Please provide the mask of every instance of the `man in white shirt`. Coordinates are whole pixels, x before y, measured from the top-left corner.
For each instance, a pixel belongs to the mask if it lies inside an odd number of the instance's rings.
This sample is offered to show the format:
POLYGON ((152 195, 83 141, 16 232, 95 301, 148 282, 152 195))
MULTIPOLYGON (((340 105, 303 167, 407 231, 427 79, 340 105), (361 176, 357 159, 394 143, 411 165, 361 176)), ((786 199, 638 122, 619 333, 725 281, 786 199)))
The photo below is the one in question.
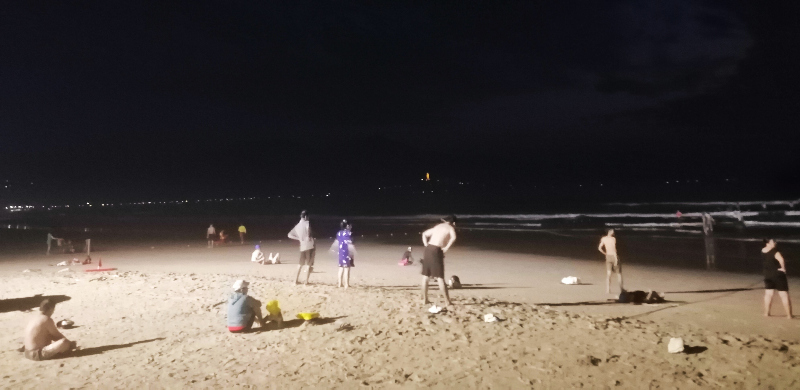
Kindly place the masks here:
POLYGON ((299 241, 300 249, 300 259, 295 282, 296 286, 299 282, 300 275, 303 269, 306 273, 304 285, 307 285, 310 274, 313 270, 315 254, 315 241, 310 226, 306 210, 301 211, 301 218, 298 224, 289 232, 288 237, 291 239, 299 241))
POLYGON ((438 278, 438 283, 447 306, 452 306, 444 279, 444 254, 452 245, 456 239, 456 233, 454 228, 457 218, 453 215, 445 217, 441 219, 442 223, 422 233, 422 239, 425 249, 422 261, 422 285, 421 287, 423 304, 428 304, 427 291, 428 279, 431 277, 438 278))
POLYGON ((207 234, 208 248, 213 248, 215 235, 216 235, 216 231, 212 223, 207 230, 207 234))

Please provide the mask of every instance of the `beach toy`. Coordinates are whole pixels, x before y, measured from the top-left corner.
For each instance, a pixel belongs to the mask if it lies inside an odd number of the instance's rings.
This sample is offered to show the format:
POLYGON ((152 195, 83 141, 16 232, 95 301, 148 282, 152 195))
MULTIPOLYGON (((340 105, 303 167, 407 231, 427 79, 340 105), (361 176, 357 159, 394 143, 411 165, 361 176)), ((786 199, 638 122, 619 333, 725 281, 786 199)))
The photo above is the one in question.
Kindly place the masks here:
POLYGON ((314 319, 319 318, 319 313, 314 312, 308 313, 310 312, 303 312, 305 313, 300 313, 295 316, 299 319, 302 319, 307 321, 310 320, 314 319))
POLYGON ((98 265, 96 269, 86 269, 85 272, 97 272, 110 271, 117 270, 117 268, 103 268, 102 263, 102 258, 100 258, 98 262, 98 265))
POLYGON ((274 316, 281 315, 281 311, 279 306, 279 302, 276 300, 272 300, 267 303, 266 308, 270 315, 274 316))
POLYGON ((679 353, 684 351, 684 342, 682 338, 671 338, 669 343, 668 346, 668 352, 671 353, 679 353))
POLYGON ((570 276, 563 278, 561 281, 562 284, 571 285, 577 285, 581 283, 579 278, 573 276, 570 276))

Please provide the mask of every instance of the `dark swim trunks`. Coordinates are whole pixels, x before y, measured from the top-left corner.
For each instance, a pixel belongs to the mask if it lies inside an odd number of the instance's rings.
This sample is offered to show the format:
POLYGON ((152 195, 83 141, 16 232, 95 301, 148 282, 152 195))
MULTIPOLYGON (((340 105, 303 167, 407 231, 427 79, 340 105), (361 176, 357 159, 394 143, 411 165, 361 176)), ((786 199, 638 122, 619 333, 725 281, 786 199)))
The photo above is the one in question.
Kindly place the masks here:
POLYGON ((780 271, 776 271, 770 275, 765 276, 764 282, 766 290, 788 291, 788 282, 786 274, 780 271))
POLYGON ((423 257, 424 261, 422 261, 422 275, 430 277, 436 277, 444 279, 444 254, 441 248, 437 246, 428 244, 425 249, 423 257))

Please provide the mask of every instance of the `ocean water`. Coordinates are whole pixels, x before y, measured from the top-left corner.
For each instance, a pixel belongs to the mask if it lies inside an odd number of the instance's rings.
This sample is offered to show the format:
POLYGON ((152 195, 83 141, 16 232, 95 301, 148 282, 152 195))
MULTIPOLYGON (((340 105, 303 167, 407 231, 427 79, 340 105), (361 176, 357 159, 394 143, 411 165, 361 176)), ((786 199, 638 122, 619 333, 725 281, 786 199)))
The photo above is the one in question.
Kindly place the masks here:
MULTIPOLYGON (((571 212, 503 214, 457 214, 458 246, 551 256, 562 256, 602 262, 602 256, 597 250, 598 241, 608 228, 615 228, 622 261, 671 267, 742 272, 757 274, 761 268, 760 250, 763 237, 777 238, 790 275, 800 275, 800 212, 797 201, 772 201, 768 202, 621 203, 590 206, 588 212, 571 212), (715 219, 713 236, 703 234, 701 216, 705 211, 715 219), (712 251, 714 262, 708 260, 712 251)), ((290 215, 251 215, 239 212, 176 213, 162 208, 99 214, 86 212, 60 213, 5 213, 0 220, 0 243, 7 251, 40 250, 45 247, 46 232, 51 229, 56 236, 69 239, 77 243, 91 237, 94 252, 106 249, 197 242, 204 245, 206 228, 212 222, 218 230, 225 230, 236 240, 236 229, 241 223, 247 227, 249 241, 285 239, 298 217, 290 215)), ((440 214, 345 216, 312 214, 312 226, 319 240, 332 239, 338 229, 338 224, 344 217, 353 223, 355 242, 379 242, 397 246, 400 253, 405 246, 421 244, 419 233, 439 222, 440 214)))

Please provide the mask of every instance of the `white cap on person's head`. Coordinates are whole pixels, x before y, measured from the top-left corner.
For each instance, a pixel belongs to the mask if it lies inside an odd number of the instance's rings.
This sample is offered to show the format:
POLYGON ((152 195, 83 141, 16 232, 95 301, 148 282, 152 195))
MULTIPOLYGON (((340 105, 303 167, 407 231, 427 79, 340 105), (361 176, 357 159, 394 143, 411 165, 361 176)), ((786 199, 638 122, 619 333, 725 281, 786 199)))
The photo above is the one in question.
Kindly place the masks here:
POLYGON ((248 287, 250 283, 244 280, 236 280, 231 288, 236 292, 248 287))

